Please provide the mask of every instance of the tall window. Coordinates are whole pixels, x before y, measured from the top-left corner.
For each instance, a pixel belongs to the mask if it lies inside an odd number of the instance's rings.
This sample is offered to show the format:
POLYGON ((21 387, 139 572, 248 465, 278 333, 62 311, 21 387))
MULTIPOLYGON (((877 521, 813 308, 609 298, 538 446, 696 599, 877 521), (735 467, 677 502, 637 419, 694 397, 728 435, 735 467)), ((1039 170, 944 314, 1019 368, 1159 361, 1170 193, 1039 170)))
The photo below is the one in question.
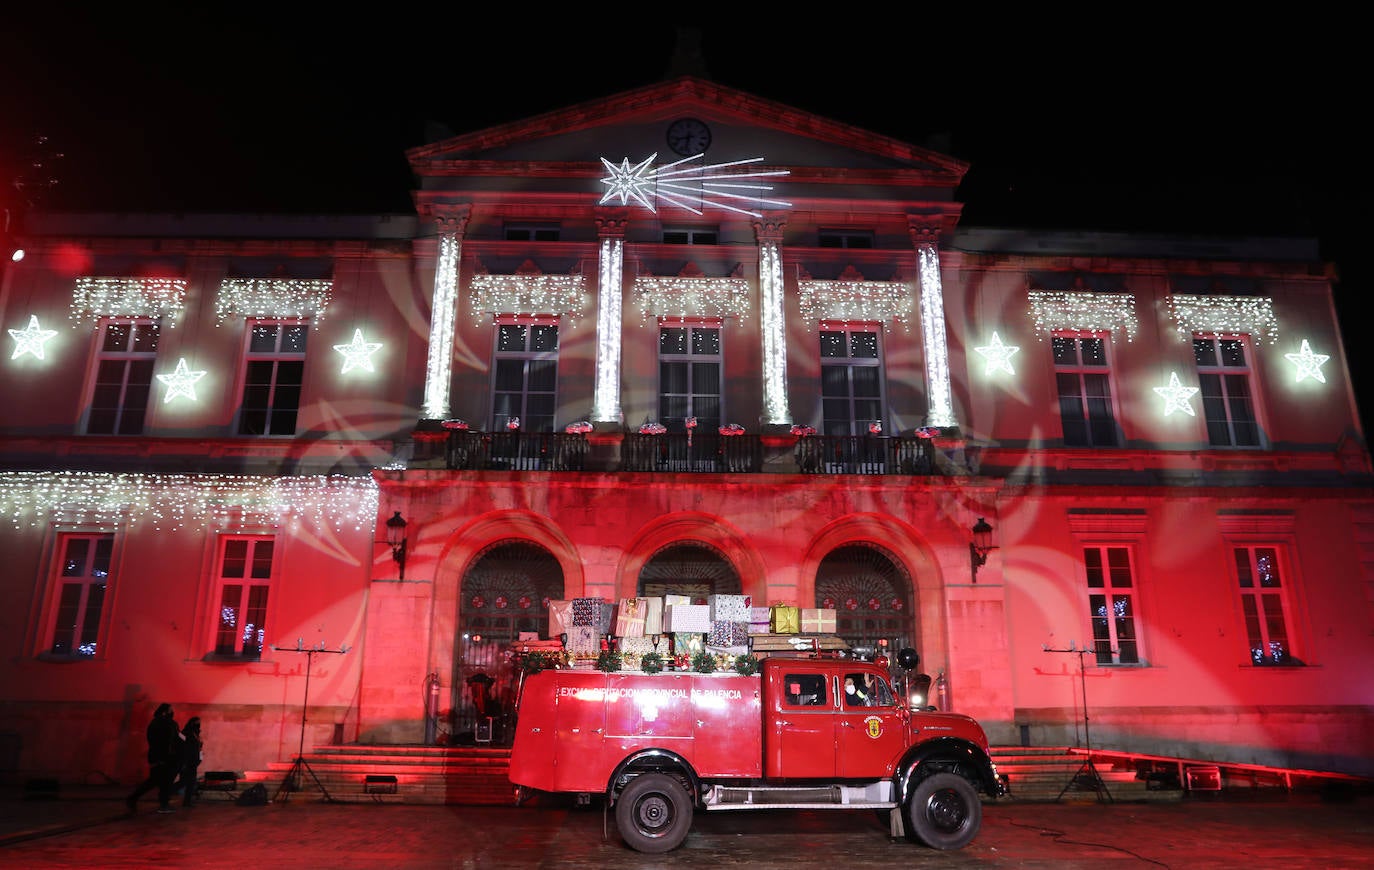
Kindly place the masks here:
POLYGON ((86 430, 88 434, 138 435, 143 432, 159 338, 159 325, 153 321, 136 320, 123 322, 107 321, 102 326, 94 387, 92 392, 86 430))
POLYGON ((492 427, 496 431, 503 431, 512 418, 519 418, 521 430, 531 432, 550 432, 554 429, 556 401, 558 335, 558 324, 526 323, 499 323, 495 350, 492 427))
POLYGON ((1110 374, 1105 337, 1093 335, 1055 335, 1052 342, 1064 445, 1069 446, 1094 447, 1115 446, 1118 442, 1110 385, 1110 374))
POLYGON ((58 572, 56 612, 47 649, 55 656, 91 657, 96 654, 103 604, 108 587, 114 536, 110 534, 67 534, 60 538, 60 556, 58 572))
POLYGON ((1278 549, 1272 546, 1237 546, 1233 550, 1251 662, 1255 665, 1297 665, 1302 663, 1293 657, 1293 652, 1278 549))
POLYGON ((1260 438, 1250 383, 1251 372, 1245 339, 1238 337, 1220 338, 1195 336, 1193 342, 1209 442, 1212 446, 1259 446, 1260 438))
POLYGON ((218 611, 215 616, 214 655, 259 658, 264 645, 268 597, 272 579, 274 540, 270 537, 226 536, 220 540, 216 569, 218 611))
POLYGON ((882 376, 878 329, 869 325, 840 328, 822 328, 819 338, 821 366, 823 434, 843 436, 867 433, 870 422, 883 421, 882 376))
POLYGON ((714 433, 722 422, 722 373, 721 328, 716 325, 661 326, 659 333, 659 421, 674 431, 684 431, 687 417, 696 417, 700 431, 714 433))
POLYGON ((1134 584, 1130 550, 1126 547, 1110 546, 1092 546, 1084 548, 1084 560, 1087 580, 1089 606, 1096 660, 1099 665, 1122 664, 1136 664, 1140 663, 1134 602, 1134 584))
POLYGON ((294 435, 300 406, 306 345, 309 326, 300 322, 282 323, 251 320, 238 433, 242 435, 294 435))

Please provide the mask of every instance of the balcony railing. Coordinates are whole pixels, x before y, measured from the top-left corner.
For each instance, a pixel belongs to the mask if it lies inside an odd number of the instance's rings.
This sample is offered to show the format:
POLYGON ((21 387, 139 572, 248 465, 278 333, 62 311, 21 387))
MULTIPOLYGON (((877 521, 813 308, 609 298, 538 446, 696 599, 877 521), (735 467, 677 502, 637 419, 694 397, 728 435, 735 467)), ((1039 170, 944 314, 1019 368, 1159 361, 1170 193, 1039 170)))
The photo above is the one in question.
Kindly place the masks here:
POLYGON ((583 471, 588 445, 585 435, 547 432, 483 432, 468 430, 449 431, 446 447, 446 465, 449 470, 583 471))
POLYGON ((798 439, 795 449, 795 457, 798 469, 802 473, 929 475, 936 473, 934 442, 924 438, 897 438, 867 435, 859 436, 834 436, 812 435, 798 439))
MULTIPOLYGON (((619 452, 599 454, 592 470, 633 472, 746 474, 764 471, 765 443, 759 434, 721 435, 714 433, 625 433, 619 440, 619 452)), ((870 475, 937 475, 936 450, 931 439, 876 436, 834 436, 812 435, 799 438, 793 447, 771 443, 767 467, 782 473, 870 475), (792 450, 792 463, 780 450, 792 450)), ((584 434, 542 432, 450 430, 445 443, 445 465, 449 470, 587 471, 591 443, 584 434)))
POLYGON ((762 443, 758 435, 722 435, 710 433, 679 433, 648 434, 628 433, 622 445, 621 466, 623 471, 651 472, 754 473, 761 471, 763 454, 762 443))

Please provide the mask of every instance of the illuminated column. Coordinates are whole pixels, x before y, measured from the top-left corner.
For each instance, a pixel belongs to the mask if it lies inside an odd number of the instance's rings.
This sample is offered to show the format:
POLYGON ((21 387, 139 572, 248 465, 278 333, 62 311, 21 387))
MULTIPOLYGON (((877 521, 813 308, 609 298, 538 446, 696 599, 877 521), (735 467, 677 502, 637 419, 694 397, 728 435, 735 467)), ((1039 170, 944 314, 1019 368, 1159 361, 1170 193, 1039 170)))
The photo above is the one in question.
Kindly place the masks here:
POLYGON ((786 337, 784 307, 784 286, 780 253, 780 245, 785 222, 781 220, 765 219, 754 224, 759 247, 760 325, 762 344, 764 425, 787 424, 791 422, 787 391, 786 366, 786 337))
POLYGON ((622 335, 624 237, 627 221, 622 218, 598 218, 596 222, 599 237, 598 276, 598 300, 596 368, 592 417, 593 422, 619 423, 621 418, 620 391, 620 370, 622 335))
POLYGON ((434 420, 447 418, 450 413, 450 397, 453 342, 459 291, 458 285, 461 242, 470 214, 470 206, 435 207, 427 214, 435 221, 438 231, 438 240, 423 411, 423 418, 434 420))
POLYGON ((913 220, 908 226, 918 254, 920 279, 920 306, 923 344, 926 363, 926 386, 928 402, 927 426, 945 428, 958 426, 953 410, 951 385, 938 246, 939 225, 918 222, 913 220))

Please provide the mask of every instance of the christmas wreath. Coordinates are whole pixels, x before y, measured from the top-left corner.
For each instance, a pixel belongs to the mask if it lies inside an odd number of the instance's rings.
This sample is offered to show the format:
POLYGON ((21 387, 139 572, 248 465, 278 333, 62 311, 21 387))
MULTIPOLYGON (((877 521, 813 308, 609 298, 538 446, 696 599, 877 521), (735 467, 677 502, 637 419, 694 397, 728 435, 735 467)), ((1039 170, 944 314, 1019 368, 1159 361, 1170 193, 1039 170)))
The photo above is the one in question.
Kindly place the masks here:
POLYGON ((717 668, 716 656, 705 651, 696 652, 692 657, 691 664, 693 671, 704 674, 714 673, 717 668))
POLYGON ((640 663, 640 668, 644 673, 653 674, 661 672, 665 666, 665 662, 663 656, 656 652, 650 652, 641 656, 640 663))
POLYGON ((603 650, 599 652, 595 665, 596 669, 607 673, 620 671, 622 667, 622 656, 620 652, 611 650, 603 650))
POLYGON ((735 658, 734 663, 734 670, 739 674, 743 676, 751 676, 757 673, 759 669, 760 662, 758 658, 752 654, 744 654, 735 658))

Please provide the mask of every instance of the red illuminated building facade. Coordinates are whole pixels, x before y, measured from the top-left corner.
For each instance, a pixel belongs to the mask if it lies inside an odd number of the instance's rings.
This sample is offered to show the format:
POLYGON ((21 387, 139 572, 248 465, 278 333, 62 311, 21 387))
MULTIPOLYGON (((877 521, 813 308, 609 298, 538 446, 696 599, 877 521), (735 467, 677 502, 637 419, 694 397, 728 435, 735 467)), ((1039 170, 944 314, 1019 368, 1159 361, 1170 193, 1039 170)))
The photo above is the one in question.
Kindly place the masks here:
POLYGON ((943 688, 940 704, 979 718, 996 744, 1073 745, 1082 741, 1081 662, 1095 746, 1148 754, 1374 775, 1374 489, 1327 270, 1309 240, 1185 238, 973 228, 960 224, 962 161, 689 76, 412 149, 415 214, 383 216, 29 215, 23 262, 8 264, 2 291, 0 487, 0 771, 139 776, 144 724, 160 701, 203 720, 219 768, 256 769, 295 755, 308 676, 306 748, 331 742, 421 743, 472 730, 475 685, 494 680, 480 704, 508 707, 514 680, 504 652, 523 633, 545 633, 548 599, 725 593, 838 611, 838 632, 858 648, 913 646, 943 688))

